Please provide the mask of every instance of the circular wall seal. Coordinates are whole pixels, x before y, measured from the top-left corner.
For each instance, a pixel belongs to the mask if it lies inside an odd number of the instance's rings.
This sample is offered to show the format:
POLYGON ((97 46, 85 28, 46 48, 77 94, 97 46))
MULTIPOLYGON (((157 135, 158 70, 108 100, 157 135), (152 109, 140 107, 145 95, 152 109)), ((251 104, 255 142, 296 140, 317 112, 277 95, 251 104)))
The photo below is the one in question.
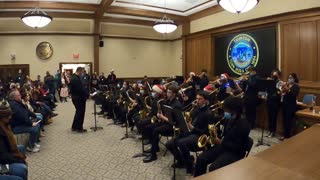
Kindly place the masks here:
POLYGON ((228 46, 227 53, 227 59, 228 65, 233 72, 239 75, 246 74, 248 74, 248 69, 251 65, 252 66, 256 67, 257 64, 259 59, 259 50, 258 45, 255 40, 254 38, 247 34, 240 34, 236 36, 230 41, 230 42, 228 46))
POLYGON ((39 43, 36 49, 36 53, 39 58, 43 60, 47 60, 48 59, 52 56, 53 52, 53 50, 52 45, 48 42, 42 42, 40 43, 39 43))

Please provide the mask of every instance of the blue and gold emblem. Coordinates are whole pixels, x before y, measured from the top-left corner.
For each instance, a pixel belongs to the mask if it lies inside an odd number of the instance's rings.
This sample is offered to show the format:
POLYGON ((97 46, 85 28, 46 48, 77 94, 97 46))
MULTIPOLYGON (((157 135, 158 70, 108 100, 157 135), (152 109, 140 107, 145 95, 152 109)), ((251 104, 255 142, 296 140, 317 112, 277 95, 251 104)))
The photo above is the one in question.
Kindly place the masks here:
POLYGON ((248 69, 251 65, 252 66, 256 67, 259 57, 259 49, 257 44, 253 37, 252 37, 247 34, 240 34, 236 36, 229 42, 227 53, 227 58, 228 64, 231 70, 235 73, 239 75, 248 73, 248 69))

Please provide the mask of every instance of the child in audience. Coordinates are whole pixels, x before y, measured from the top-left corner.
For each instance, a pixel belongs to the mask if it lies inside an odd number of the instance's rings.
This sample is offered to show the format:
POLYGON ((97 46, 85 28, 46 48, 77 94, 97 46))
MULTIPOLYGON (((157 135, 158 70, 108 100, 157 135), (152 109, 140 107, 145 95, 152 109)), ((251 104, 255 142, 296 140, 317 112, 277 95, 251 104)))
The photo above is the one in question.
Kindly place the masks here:
POLYGON ((63 84, 60 92, 61 102, 67 102, 67 97, 69 96, 68 87, 67 88, 66 84, 63 84))

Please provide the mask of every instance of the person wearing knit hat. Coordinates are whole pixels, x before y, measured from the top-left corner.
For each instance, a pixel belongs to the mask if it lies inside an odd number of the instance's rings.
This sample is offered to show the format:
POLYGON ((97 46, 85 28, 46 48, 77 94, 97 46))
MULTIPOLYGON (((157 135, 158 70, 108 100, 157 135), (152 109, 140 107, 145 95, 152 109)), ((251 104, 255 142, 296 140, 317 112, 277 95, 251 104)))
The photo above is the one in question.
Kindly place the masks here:
POLYGON ((224 73, 220 75, 220 78, 223 79, 230 79, 230 76, 226 73, 224 73))
POLYGON ((220 78, 215 85, 216 88, 220 88, 219 89, 217 96, 217 98, 219 101, 223 101, 226 97, 231 96, 233 91, 237 91, 241 90, 241 89, 238 84, 237 85, 231 77, 226 73, 222 73, 220 76, 220 78))
MULTIPOLYGON (((8 172, 10 175, 17 176, 25 180, 27 179, 28 174, 28 170, 26 164, 26 156, 20 152, 18 147, 13 133, 9 125, 9 124, 11 117, 12 112, 10 106, 8 102, 4 100, 3 100, 1 101, 0 102, 0 158, 0 164, 9 164, 9 172, 8 172)), ((1 175, 0 178, 1 180, 1 175)))
MULTIPOLYGON (((161 96, 164 94, 165 90, 163 86, 158 84, 159 85, 154 85, 152 88, 153 92, 157 93, 160 97, 161 96)), ((153 96, 152 94, 153 98, 155 98, 154 95, 153 96)))
POLYGON ((211 86, 213 85, 210 85, 210 84, 206 86, 202 89, 208 93, 210 93, 215 89, 211 86))

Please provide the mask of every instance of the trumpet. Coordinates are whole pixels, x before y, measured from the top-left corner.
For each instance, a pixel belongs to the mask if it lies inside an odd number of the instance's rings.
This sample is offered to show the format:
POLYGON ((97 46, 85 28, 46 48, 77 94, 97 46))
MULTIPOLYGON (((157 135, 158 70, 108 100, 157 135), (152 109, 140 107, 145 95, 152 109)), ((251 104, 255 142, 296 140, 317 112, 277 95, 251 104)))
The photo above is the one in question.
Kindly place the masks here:
POLYGON ((198 146, 199 148, 203 148, 207 146, 208 145, 212 146, 213 144, 214 146, 214 139, 216 139, 218 137, 217 132, 217 128, 221 123, 224 119, 223 117, 222 119, 220 119, 217 123, 213 124, 209 124, 208 127, 209 132, 209 136, 205 134, 201 135, 198 139, 198 146))
POLYGON ((189 89, 190 89, 194 88, 191 86, 186 87, 188 88, 181 88, 179 91, 179 93, 184 94, 185 91, 189 89))
POLYGON ((167 88, 170 84, 175 83, 175 81, 171 81, 162 85, 166 90, 167 88))
MULTIPOLYGON (((187 111, 187 109, 184 113, 185 118, 187 123, 188 123, 192 121, 191 114, 191 113, 197 105, 196 102, 196 100, 195 100, 191 103, 189 104, 191 104, 190 108, 191 107, 190 111, 187 111)), ((188 110, 189 108, 189 107, 187 108, 188 110)))

